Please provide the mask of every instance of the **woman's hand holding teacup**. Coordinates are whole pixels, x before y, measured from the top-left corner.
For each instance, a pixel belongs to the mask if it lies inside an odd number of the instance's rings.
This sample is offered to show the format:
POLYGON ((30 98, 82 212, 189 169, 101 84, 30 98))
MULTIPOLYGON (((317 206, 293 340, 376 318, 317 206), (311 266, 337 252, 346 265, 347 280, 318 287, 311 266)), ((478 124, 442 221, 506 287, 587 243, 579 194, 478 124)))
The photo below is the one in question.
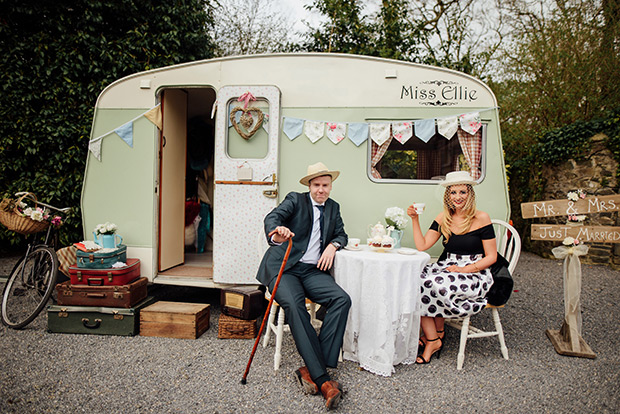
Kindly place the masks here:
POLYGON ((413 219, 415 219, 419 217, 419 216, 413 204, 407 208, 407 215, 413 219))

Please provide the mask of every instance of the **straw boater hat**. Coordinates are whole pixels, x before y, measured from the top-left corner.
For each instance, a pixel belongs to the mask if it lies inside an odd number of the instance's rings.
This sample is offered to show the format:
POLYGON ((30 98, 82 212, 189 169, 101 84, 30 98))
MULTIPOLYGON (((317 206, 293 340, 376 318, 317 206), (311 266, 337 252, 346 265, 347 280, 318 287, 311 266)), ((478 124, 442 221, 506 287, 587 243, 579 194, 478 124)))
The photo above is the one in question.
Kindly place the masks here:
POLYGON ((326 165, 320 162, 308 166, 307 171, 307 175, 300 179, 300 183, 303 185, 309 186, 309 182, 316 177, 328 175, 332 177, 332 181, 336 180, 340 173, 339 171, 330 171, 326 165))
POLYGON ((465 184, 476 185, 477 183, 471 176, 467 171, 456 171, 447 173, 445 180, 440 184, 445 187, 455 185, 460 185, 465 184))

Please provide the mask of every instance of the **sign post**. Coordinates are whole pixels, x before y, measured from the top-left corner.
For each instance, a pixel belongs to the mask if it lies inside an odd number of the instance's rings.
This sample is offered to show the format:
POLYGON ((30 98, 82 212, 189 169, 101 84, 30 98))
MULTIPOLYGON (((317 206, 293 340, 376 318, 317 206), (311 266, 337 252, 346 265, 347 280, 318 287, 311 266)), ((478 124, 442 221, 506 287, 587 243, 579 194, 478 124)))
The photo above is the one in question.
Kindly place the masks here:
MULTIPOLYGON (((581 267, 579 256, 587 254, 588 247, 580 243, 587 242, 620 243, 620 227, 602 226, 586 226, 570 223, 565 225, 549 224, 531 224, 531 239, 535 240, 563 242, 563 246, 555 247, 552 251, 555 257, 564 260, 563 272, 564 288, 565 317, 560 330, 547 329, 546 333, 554 346, 556 352, 562 355, 591 358, 596 358, 595 354, 581 336, 581 308, 580 303, 581 281, 581 267)), ((521 203, 522 218, 540 218, 560 216, 572 216, 597 213, 610 213, 620 210, 620 195, 586 197, 576 200, 556 200, 521 203)))

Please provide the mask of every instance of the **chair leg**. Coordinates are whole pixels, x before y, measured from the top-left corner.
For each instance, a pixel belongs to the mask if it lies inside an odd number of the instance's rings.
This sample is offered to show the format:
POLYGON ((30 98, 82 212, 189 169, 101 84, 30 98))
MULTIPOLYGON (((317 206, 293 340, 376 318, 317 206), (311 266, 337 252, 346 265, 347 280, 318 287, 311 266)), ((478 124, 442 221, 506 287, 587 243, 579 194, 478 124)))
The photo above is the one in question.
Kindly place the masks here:
POLYGON ((280 307, 278 317, 278 324, 276 328, 276 344, 274 358, 274 370, 278 370, 280 365, 281 359, 281 352, 284 332, 285 314, 282 308, 280 307))
POLYGON ((508 351, 505 342, 503 330, 500 319, 498 309, 492 308, 492 315, 500 345, 501 352, 505 360, 509 359, 508 355, 508 351))
POLYGON ((468 316, 463 319, 462 323, 460 340, 459 351, 457 357, 457 370, 461 370, 463 366, 464 362, 465 350, 468 336, 469 332, 470 317, 468 316))
POLYGON ((273 327, 273 323, 275 319, 275 316, 278 306, 277 304, 273 303, 269 314, 265 332, 263 342, 263 347, 265 348, 268 344, 273 327))

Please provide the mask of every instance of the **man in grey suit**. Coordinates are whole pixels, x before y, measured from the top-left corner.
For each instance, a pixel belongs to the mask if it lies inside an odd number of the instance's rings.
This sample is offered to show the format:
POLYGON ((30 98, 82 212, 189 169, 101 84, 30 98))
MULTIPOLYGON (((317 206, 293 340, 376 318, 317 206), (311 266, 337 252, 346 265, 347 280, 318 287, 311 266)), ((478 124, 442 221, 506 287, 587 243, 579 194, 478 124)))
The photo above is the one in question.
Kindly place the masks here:
POLYGON ((290 192, 282 202, 264 218, 264 226, 270 247, 265 254, 259 268, 257 279, 272 290, 278 275, 287 246, 286 241, 292 237, 294 242, 289 257, 274 298, 284 311, 299 353, 306 364, 295 372, 300 383, 306 392, 316 395, 320 389, 328 409, 336 408, 341 398, 342 388, 336 381, 331 380, 326 368, 336 368, 351 303, 350 297, 335 281, 329 272, 333 264, 336 251, 346 244, 348 239, 340 213, 339 204, 329 198, 333 182, 339 175, 339 171, 331 171, 321 162, 308 166, 307 175, 300 180, 301 184, 309 186, 309 192, 302 193, 290 192), (318 337, 312 325, 305 303, 305 297, 326 308, 326 314, 318 337))

